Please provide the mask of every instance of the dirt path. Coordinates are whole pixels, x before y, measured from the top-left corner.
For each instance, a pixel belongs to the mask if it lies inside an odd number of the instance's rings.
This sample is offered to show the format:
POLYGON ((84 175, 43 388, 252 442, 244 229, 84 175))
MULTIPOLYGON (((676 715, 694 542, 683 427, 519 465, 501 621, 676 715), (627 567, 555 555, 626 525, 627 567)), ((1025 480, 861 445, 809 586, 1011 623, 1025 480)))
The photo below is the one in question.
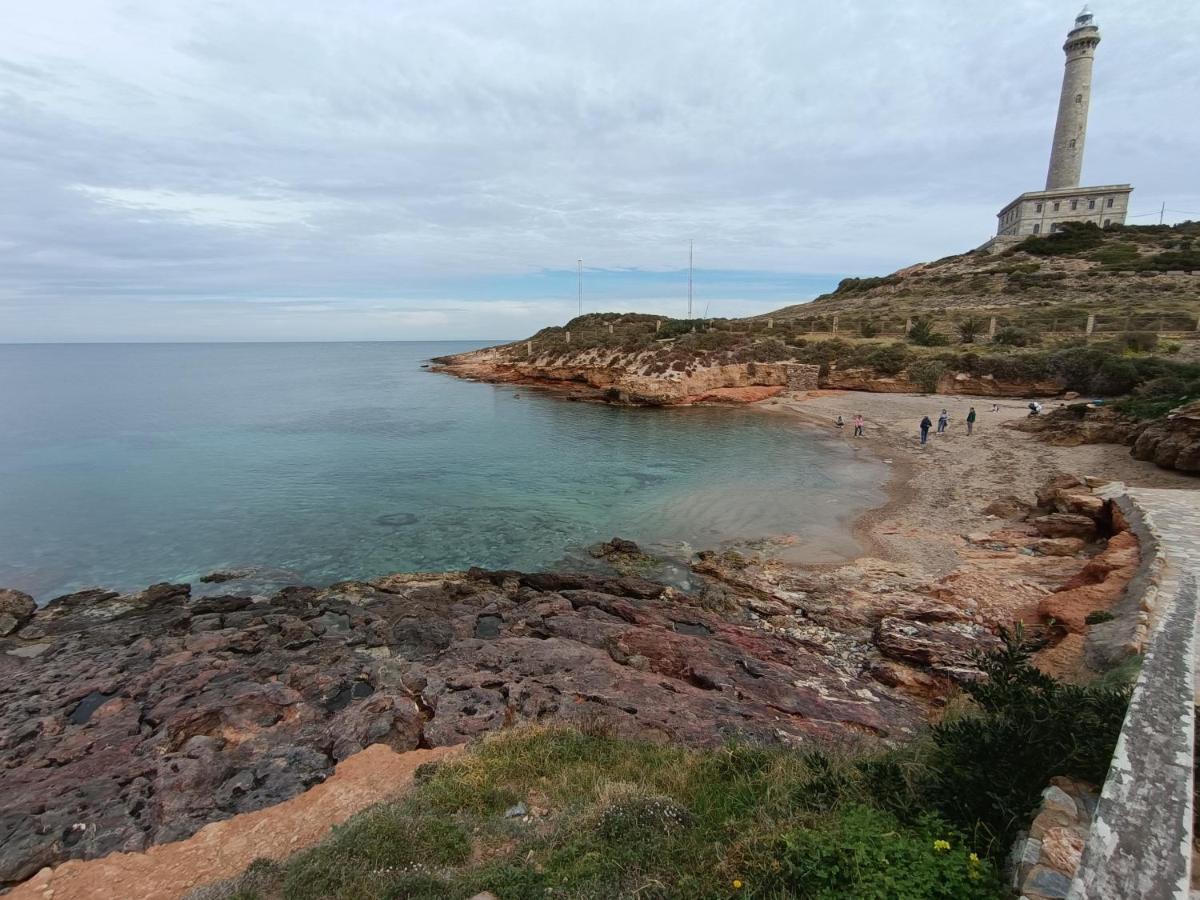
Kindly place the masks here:
POLYGON ((1134 486, 1200 488, 1200 480, 1130 458, 1127 447, 1112 445, 1053 447, 1004 424, 1023 419, 1029 411, 1021 401, 999 400, 1000 411, 991 413, 993 399, 942 395, 889 394, 834 391, 817 391, 769 400, 762 406, 798 416, 832 432, 835 416, 842 415, 847 425, 839 431, 852 450, 875 454, 893 466, 889 503, 866 516, 858 528, 870 554, 907 562, 931 578, 943 575, 962 564, 963 534, 989 529, 982 509, 995 498, 1011 493, 1031 500, 1037 488, 1057 471, 1124 481, 1134 486), (920 446, 918 423, 924 414, 936 423, 925 448, 920 446), (854 439, 851 424, 854 414, 862 412, 866 421, 866 437, 854 439), (950 426, 944 435, 935 434, 937 417, 944 407, 950 415, 950 426), (965 418, 972 405, 978 414, 974 434, 967 436, 965 418))
POLYGON ((119 853, 88 861, 71 860, 53 869, 45 869, 7 894, 9 900, 175 900, 198 886, 236 876, 254 860, 263 857, 281 859, 324 838, 330 830, 360 810, 406 788, 419 764, 459 752, 458 746, 398 753, 378 743, 344 760, 327 781, 282 804, 208 825, 187 840, 155 846, 142 853, 119 853))

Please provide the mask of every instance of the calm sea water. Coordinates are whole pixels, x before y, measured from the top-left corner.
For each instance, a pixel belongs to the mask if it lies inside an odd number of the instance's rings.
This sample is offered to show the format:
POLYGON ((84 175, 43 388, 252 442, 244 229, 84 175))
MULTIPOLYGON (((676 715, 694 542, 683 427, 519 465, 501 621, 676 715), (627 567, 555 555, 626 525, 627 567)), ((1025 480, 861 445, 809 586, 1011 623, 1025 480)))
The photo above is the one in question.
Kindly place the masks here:
POLYGON ((217 569, 258 566, 279 580, 318 583, 410 570, 439 570, 475 566, 533 569, 568 560, 585 546, 618 534, 670 553, 778 537, 811 559, 834 559, 854 551, 846 526, 862 510, 879 502, 880 467, 780 417, 753 410, 707 409, 641 410, 572 403, 536 391, 471 383, 422 370, 430 356, 470 349, 476 344, 332 343, 326 344, 94 345, 0 345, 0 583, 43 598, 94 584, 127 591, 159 580, 184 581, 217 569))

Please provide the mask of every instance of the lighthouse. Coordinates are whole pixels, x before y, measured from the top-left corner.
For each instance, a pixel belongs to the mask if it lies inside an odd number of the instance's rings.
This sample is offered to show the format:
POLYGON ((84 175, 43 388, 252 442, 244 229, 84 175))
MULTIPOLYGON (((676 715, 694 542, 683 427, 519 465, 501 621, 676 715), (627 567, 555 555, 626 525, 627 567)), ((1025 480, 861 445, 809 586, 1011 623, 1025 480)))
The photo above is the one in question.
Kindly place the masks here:
POLYGON ((1023 193, 998 213, 998 237, 1022 237, 1057 232, 1066 222, 1091 222, 1101 227, 1125 222, 1132 185, 1110 184, 1082 187, 1081 182, 1084 150, 1091 96, 1095 55, 1101 39, 1099 27, 1090 8, 1086 5, 1077 16, 1063 46, 1066 58, 1045 190, 1023 193))

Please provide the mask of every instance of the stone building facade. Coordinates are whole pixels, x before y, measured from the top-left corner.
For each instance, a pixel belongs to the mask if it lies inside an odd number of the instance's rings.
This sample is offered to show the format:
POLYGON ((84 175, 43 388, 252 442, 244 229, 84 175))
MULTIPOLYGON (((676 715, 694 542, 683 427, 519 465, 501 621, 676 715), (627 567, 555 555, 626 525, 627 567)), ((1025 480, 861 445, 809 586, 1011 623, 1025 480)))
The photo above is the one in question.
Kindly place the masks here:
POLYGON ((1132 186, 1121 184, 1080 187, 1082 163, 1090 101, 1094 56, 1100 40, 1100 31, 1090 10, 1085 6, 1076 19, 1063 47, 1066 61, 1045 190, 1023 193, 1003 208, 998 215, 997 235, 1003 237, 1024 237, 1058 231, 1065 222, 1093 222, 1101 227, 1125 223, 1132 186))

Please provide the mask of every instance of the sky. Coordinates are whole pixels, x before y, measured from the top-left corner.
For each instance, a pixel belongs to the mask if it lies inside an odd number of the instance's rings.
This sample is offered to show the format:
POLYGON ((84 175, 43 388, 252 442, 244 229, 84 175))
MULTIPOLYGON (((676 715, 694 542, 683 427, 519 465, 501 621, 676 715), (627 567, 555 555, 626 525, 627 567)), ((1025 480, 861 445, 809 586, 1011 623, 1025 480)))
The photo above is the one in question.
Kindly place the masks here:
MULTIPOLYGON (((584 259, 584 309, 687 314, 687 243, 695 241, 695 313, 721 317, 754 314, 816 296, 845 276, 879 274, 974 247, 994 233, 995 213, 1018 193, 1043 186, 1062 71, 1062 41, 1078 10, 1078 0, 842 0, 746 0, 708 3, 638 0, 7 0, 0 15, 0 341, 506 339, 564 322, 577 312, 576 259, 584 259)), ((1097 54, 1084 183, 1133 182, 1132 223, 1154 222, 1165 201, 1168 221, 1200 217, 1200 65, 1200 5, 1187 0, 1111 0, 1092 4, 1104 37, 1097 54)))

